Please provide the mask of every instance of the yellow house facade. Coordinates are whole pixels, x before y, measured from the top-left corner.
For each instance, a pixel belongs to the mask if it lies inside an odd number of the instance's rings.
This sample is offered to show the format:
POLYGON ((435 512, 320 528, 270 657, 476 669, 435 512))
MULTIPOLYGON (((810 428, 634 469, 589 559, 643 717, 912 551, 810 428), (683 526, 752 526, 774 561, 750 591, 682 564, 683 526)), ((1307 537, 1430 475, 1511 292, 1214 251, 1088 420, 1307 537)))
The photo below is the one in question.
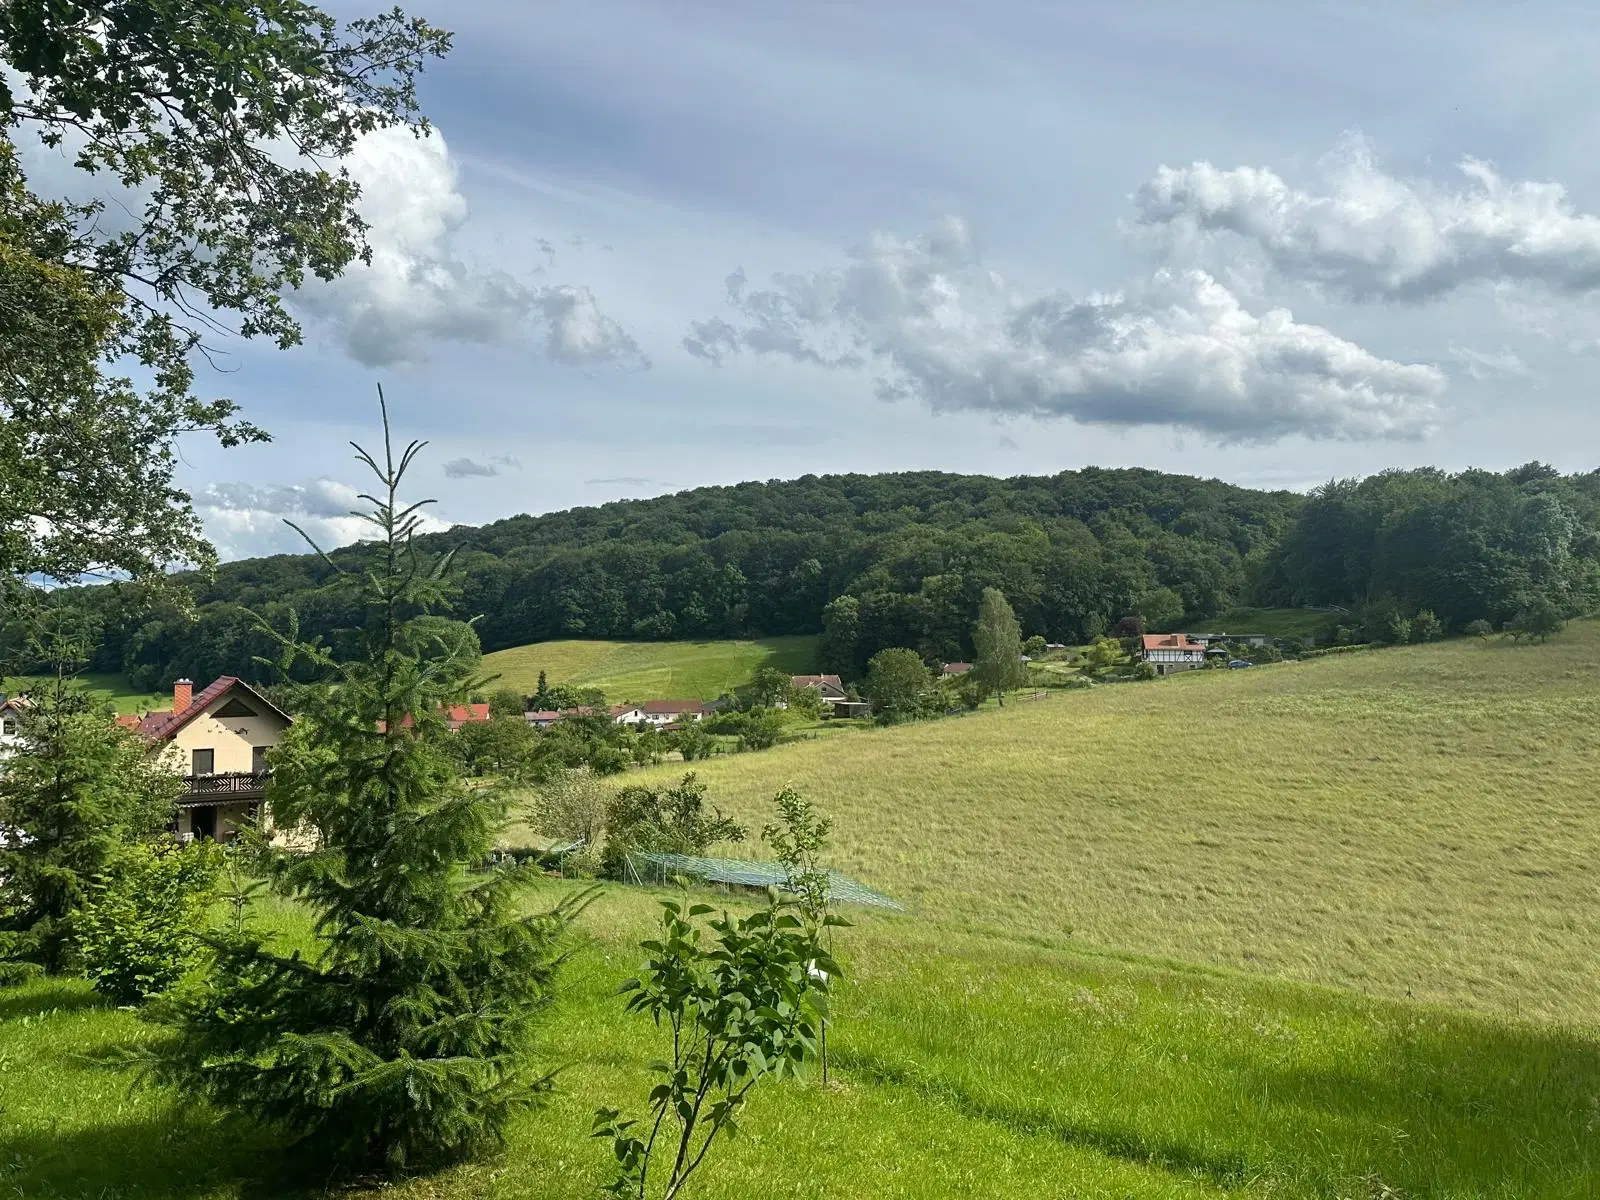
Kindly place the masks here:
POLYGON ((244 823, 261 820, 266 783, 270 774, 267 753, 280 743, 293 719, 245 682, 224 675, 196 695, 189 680, 181 680, 175 685, 172 711, 152 712, 130 725, 146 740, 155 759, 185 780, 178 802, 176 830, 179 836, 230 840, 244 823))

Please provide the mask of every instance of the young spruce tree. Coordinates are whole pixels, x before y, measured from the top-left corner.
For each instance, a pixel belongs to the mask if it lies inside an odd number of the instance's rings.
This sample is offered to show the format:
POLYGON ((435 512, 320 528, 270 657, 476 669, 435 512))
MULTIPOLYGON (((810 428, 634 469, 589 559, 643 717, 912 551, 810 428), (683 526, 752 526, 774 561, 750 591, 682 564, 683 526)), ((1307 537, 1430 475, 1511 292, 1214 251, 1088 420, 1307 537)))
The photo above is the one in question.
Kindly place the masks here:
POLYGON ((70 639, 50 632, 34 649, 57 663, 56 674, 25 711, 23 744, 0 768, 0 982, 76 969, 80 964, 77 924, 101 877, 112 870, 132 844, 162 830, 172 818, 178 780, 151 762, 138 738, 115 725, 111 710, 75 685, 71 672, 81 648, 70 639))
POLYGON ((466 786, 444 744, 443 706, 461 702, 473 681, 460 670, 461 639, 425 634, 438 623, 425 615, 445 598, 448 556, 430 565, 412 542, 423 503, 401 506, 401 481, 422 444, 412 442, 395 461, 385 408, 383 463, 356 446, 357 455, 380 482, 368 518, 378 530, 360 582, 369 614, 364 655, 336 663, 319 647, 284 638, 289 654, 314 658, 328 682, 306 689, 294 733, 275 754, 267 801, 274 824, 310 837, 310 850, 267 849, 272 887, 314 913, 317 946, 310 956, 278 950, 245 923, 215 942, 215 961, 203 983, 175 994, 155 1015, 174 1032, 155 1058, 155 1077, 233 1112, 267 1120, 295 1136, 302 1152, 343 1171, 429 1169, 499 1146, 510 1115, 549 1085, 530 1065, 532 1023, 548 1002, 578 901, 530 915, 524 911, 532 868, 481 869, 507 816, 507 797, 491 788, 466 786))

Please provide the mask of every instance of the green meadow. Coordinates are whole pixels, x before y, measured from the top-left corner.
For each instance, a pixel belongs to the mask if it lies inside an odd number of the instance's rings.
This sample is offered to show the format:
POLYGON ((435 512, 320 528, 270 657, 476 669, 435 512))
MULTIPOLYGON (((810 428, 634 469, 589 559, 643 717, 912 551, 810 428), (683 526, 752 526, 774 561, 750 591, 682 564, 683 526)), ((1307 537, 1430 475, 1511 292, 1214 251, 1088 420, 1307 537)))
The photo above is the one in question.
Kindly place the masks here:
MULTIPOLYGON (((85 673, 76 677, 79 686, 111 704, 118 713, 142 713, 158 709, 171 709, 173 694, 139 691, 122 674, 108 673, 85 673)), ((13 676, 0 681, 0 690, 12 694, 46 686, 48 681, 37 677, 13 676)))
MULTIPOLYGON (((838 946, 852 975, 835 1002, 834 1080, 767 1088, 691 1194, 713 1200, 755 1197, 1220 1197, 1375 1200, 1589 1197, 1600 1192, 1600 976, 1592 954, 1600 919, 1600 825, 1591 782, 1600 766, 1600 625, 1581 622, 1544 647, 1462 641, 1066 693, 944 721, 801 743, 697 764, 715 802, 757 825, 777 788, 792 781, 835 817, 835 865, 908 904, 906 915, 856 911, 838 946)), ((0 993, 0 1196, 225 1199, 322 1195, 265 1131, 175 1105, 95 1060, 150 1035, 134 1014, 97 1005, 80 982, 51 982, 0 993)), ((583 918, 584 941, 543 1031, 543 1060, 565 1066, 547 1106, 521 1118, 503 1158, 430 1177, 338 1193, 422 1200, 596 1196, 608 1148, 584 1137, 596 1106, 640 1107, 661 1041, 645 1019, 624 1017, 614 989, 637 966, 655 902, 647 891, 609 886, 583 918)), ((304 915, 276 905, 262 915, 291 941, 306 939, 304 915)))
POLYGON ((768 665, 794 674, 814 671, 816 637, 798 635, 755 640, 692 642, 630 642, 570 640, 534 643, 484 655, 484 672, 500 676, 491 687, 509 687, 532 695, 542 670, 550 683, 599 688, 613 701, 641 701, 651 699, 713 699, 734 688, 749 682, 755 671, 768 665))

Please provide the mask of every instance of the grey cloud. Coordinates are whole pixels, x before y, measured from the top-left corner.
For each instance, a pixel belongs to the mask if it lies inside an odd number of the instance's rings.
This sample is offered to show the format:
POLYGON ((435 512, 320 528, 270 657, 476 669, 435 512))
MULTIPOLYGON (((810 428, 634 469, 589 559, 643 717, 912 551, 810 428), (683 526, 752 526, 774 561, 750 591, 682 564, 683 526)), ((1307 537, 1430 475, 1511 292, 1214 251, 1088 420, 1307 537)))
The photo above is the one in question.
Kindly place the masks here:
POLYGON ((1386 361, 1318 326, 1297 323, 1285 308, 1254 315, 1226 287, 1205 272, 1163 270, 1130 292, 1074 298, 1059 293, 1030 298, 981 262, 964 222, 953 221, 914 241, 877 236, 843 268, 776 277, 770 289, 748 292, 741 272, 729 278, 729 300, 739 323, 716 318, 692 324, 683 345, 690 353, 716 364, 739 352, 778 355, 799 362, 844 369, 873 365, 881 371, 877 393, 887 399, 918 397, 936 411, 978 410, 1007 415, 1062 417, 1105 426, 1164 426, 1188 429, 1225 441, 1263 441, 1291 435, 1343 439, 1420 436, 1434 426, 1446 378, 1436 367, 1386 361))
POLYGON ((1250 166, 1221 169, 1201 160, 1181 169, 1164 166, 1134 195, 1138 223, 1200 238, 1229 233, 1255 244, 1278 273, 1356 300, 1427 301, 1475 283, 1538 284, 1556 293, 1581 294, 1600 288, 1600 217, 1576 211, 1562 184, 1552 182, 1504 180, 1490 164, 1469 157, 1458 164, 1466 185, 1453 189, 1400 179, 1380 169, 1368 142, 1352 135, 1321 164, 1321 181, 1313 188, 1296 188, 1270 169, 1250 166))
POLYGON ((612 364, 646 370, 651 364, 635 341, 618 322, 600 311, 593 295, 588 288, 562 285, 540 289, 534 296, 534 305, 542 315, 546 326, 545 351, 553 361, 575 365, 612 364))
POLYGON ((591 478, 583 481, 585 485, 597 486, 604 485, 646 486, 673 486, 665 482, 642 477, 628 476, 619 476, 617 477, 591 478))
MULTIPOLYGON (((358 489, 338 481, 324 478, 297 485, 256 485, 234 482, 209 485, 195 493, 194 505, 208 536, 224 559, 279 553, 301 553, 308 549, 302 537, 284 521, 293 521, 324 549, 375 536, 374 526, 354 513, 368 507, 358 496, 358 489)), ((423 529, 440 531, 450 526, 424 509, 423 529)))
POLYGON ((473 477, 493 477, 499 474, 497 466, 489 463, 481 463, 466 457, 461 457, 443 463, 443 472, 447 478, 458 479, 473 477))
POLYGON ((514 469, 520 469, 521 465, 520 460, 514 456, 506 455, 495 455, 490 458, 490 463, 514 469))

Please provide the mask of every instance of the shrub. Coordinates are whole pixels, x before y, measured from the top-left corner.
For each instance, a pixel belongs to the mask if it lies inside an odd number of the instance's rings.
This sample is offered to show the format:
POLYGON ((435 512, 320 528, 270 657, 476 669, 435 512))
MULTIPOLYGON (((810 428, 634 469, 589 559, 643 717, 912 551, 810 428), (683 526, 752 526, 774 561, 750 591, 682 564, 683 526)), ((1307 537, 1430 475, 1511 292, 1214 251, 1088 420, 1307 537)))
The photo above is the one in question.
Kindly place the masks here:
POLYGON ((630 785, 618 791, 608 806, 606 816, 607 837, 601 865, 610 878, 623 878, 627 852, 640 851, 700 855, 719 841, 742 842, 746 830, 714 808, 709 816, 704 813, 706 788, 692 772, 684 775, 679 784, 670 788, 653 788, 643 785, 630 785))
POLYGON ((561 773, 543 784, 536 792, 528 810, 528 824, 537 834, 568 843, 577 841, 598 849, 604 839, 609 799, 605 788, 594 773, 586 767, 561 773))
POLYGON ((1489 637, 1493 632, 1493 626, 1489 621, 1480 618, 1468 622, 1462 629, 1463 634, 1482 639, 1489 637))
POLYGON ((1414 641, 1424 643, 1436 640, 1443 632, 1443 624, 1432 610, 1426 608, 1419 611, 1411 623, 1411 636, 1414 641))
POLYGON ((681 730, 668 736, 668 747, 678 750, 685 762, 708 759, 717 750, 718 744, 703 722, 692 722, 681 730))
POLYGON ((196 935, 204 929, 208 905, 214 899, 220 852, 213 842, 197 841, 184 845, 169 836, 128 847, 98 886, 76 923, 84 968, 96 991, 119 1004, 137 1004, 172 987, 203 958, 204 946, 196 935))

